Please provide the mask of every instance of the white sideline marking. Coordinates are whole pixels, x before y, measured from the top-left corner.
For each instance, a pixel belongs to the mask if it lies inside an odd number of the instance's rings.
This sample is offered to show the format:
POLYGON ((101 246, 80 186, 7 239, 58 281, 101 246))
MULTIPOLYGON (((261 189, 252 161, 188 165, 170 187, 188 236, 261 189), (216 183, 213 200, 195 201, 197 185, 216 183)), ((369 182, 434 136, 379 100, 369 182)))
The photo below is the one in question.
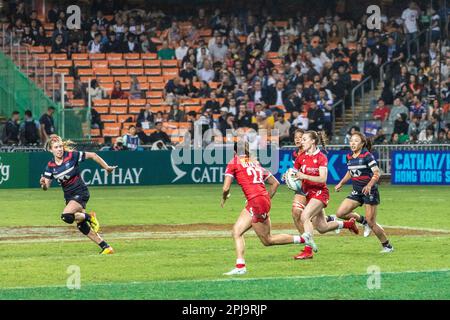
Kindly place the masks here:
MULTIPOLYGON (((188 283, 192 282, 196 283, 201 282, 221 282, 244 281, 276 280, 304 279, 327 278, 352 277, 357 276, 368 276, 367 272, 360 274, 351 274, 329 275, 300 276, 267 277, 251 278, 240 278, 240 276, 233 277, 223 276, 225 278, 215 279, 169 280, 138 281, 105 283, 93 283, 83 286, 87 287, 98 286, 127 285, 132 285, 156 283, 164 283, 168 284, 173 283, 188 283)), ((450 269, 446 268, 446 269, 414 270, 397 271, 387 272, 382 272, 381 275, 386 274, 392 275, 416 273, 426 273, 445 272, 449 272, 450 269)), ((28 287, 23 286, 3 288, 0 288, 0 292, 4 291, 13 290, 38 289, 41 288, 66 288, 66 285, 42 285, 38 286, 28 287)))

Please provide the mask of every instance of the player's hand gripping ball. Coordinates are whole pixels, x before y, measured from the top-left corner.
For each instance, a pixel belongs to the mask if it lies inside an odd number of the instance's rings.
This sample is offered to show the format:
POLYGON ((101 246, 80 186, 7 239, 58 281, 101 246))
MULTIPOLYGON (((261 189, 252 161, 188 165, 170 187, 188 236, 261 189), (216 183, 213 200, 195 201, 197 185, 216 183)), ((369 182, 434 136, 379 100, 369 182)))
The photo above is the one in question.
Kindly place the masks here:
POLYGON ((301 186, 302 188, 301 181, 302 180, 295 180, 296 178, 297 170, 293 168, 290 168, 286 171, 285 176, 285 182, 288 188, 294 191, 301 191, 301 186))

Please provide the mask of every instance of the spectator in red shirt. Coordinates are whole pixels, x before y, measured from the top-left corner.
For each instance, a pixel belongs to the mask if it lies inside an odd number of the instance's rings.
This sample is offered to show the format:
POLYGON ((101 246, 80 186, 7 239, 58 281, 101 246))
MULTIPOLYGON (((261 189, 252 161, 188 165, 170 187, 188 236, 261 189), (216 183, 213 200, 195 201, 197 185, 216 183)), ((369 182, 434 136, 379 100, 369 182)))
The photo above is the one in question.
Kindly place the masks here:
POLYGON ((111 95, 111 99, 126 99, 128 98, 128 94, 124 91, 122 90, 121 83, 120 81, 115 81, 113 90, 112 91, 111 95))
POLYGON ((379 98, 377 106, 373 112, 373 117, 375 120, 379 120, 384 121, 389 117, 390 110, 389 107, 386 106, 384 100, 379 98))

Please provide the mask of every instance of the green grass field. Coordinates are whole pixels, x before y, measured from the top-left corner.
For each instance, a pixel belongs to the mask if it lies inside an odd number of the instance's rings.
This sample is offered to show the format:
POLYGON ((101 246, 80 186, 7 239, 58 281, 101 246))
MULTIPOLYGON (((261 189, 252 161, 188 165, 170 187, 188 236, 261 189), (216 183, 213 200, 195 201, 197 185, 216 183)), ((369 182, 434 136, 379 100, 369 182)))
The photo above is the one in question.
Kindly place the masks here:
MULTIPOLYGON (((387 255, 379 254, 380 246, 375 236, 365 238, 344 231, 339 235, 331 234, 315 237, 320 250, 311 261, 294 261, 291 257, 300 250, 301 246, 264 247, 252 233, 246 237, 248 274, 240 277, 226 278, 221 274, 233 268, 235 258, 233 242, 230 235, 231 227, 244 204, 242 192, 235 184, 232 189, 232 196, 224 209, 220 208, 221 185, 171 186, 89 188, 92 196, 87 209, 96 211, 103 228, 103 236, 118 252, 110 256, 98 256, 99 248, 82 236, 74 226, 66 226, 59 218, 64 206, 61 189, 57 188, 44 192, 40 190, 0 190, 0 206, 2 214, 0 221, 0 299, 450 299, 450 189, 446 187, 395 187, 384 184, 381 188, 382 204, 379 208, 378 220, 387 230, 396 252, 387 255), (66 287, 69 266, 79 266, 81 278, 81 290, 71 290, 66 287), (381 270, 379 288, 369 289, 367 285, 371 280, 370 268, 381 270)), ((273 201, 271 215, 274 233, 294 230, 290 214, 292 193, 282 185, 279 192, 273 201)), ((350 190, 347 186, 342 193, 332 193, 327 213, 333 213, 350 190)))

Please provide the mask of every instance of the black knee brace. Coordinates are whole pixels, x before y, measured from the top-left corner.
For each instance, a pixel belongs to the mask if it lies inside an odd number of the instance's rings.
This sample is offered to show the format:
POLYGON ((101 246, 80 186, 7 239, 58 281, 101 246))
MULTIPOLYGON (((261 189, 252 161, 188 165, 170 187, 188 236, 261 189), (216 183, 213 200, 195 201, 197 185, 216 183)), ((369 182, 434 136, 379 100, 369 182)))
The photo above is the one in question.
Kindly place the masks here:
POLYGON ((75 218, 74 214, 70 213, 64 213, 61 215, 61 219, 65 222, 69 224, 72 224, 74 222, 75 218))
POLYGON ((77 229, 78 227, 79 231, 85 235, 89 234, 89 233, 91 229, 89 225, 86 221, 82 221, 84 222, 81 222, 77 224, 77 229))

